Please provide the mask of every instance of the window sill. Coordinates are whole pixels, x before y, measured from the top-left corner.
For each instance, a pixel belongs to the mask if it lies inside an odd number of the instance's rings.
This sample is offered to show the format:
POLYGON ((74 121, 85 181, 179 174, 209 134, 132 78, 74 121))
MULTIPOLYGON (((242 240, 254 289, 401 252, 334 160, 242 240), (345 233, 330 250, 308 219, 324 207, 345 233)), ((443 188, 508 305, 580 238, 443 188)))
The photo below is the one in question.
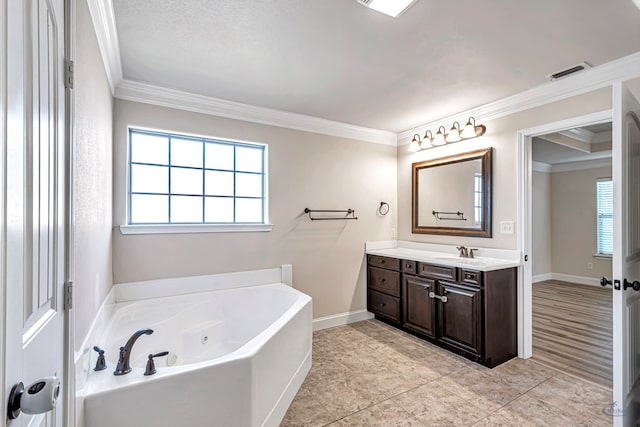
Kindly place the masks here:
POLYGON ((602 254, 594 254, 593 257, 597 259, 610 260, 612 260, 612 255, 602 254))
POLYGON ((123 225, 119 226, 121 234, 125 235, 132 234, 178 234, 201 233, 217 233, 240 232, 267 232, 272 231, 273 224, 159 224, 157 225, 123 225))

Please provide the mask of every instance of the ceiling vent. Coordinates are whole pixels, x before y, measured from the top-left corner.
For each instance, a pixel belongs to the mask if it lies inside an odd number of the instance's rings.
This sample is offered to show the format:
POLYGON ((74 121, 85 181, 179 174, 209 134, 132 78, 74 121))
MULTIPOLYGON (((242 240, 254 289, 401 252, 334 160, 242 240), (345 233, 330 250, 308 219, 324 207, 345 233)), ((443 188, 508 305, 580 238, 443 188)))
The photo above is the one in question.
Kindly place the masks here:
POLYGON ((407 8, 413 4, 417 0, 357 0, 357 2, 363 5, 382 13, 392 17, 397 17, 404 12, 407 8))
POLYGON ((589 64, 585 62, 580 63, 567 68, 548 75, 547 74, 546 78, 552 81, 563 78, 578 72, 591 68, 589 64))

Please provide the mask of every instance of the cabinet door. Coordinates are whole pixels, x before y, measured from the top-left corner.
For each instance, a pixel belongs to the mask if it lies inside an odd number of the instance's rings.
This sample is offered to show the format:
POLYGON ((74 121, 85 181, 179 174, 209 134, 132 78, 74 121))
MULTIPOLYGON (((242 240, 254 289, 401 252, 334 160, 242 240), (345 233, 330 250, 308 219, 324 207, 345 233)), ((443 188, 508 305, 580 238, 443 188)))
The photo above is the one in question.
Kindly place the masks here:
POLYGON ((435 338, 435 298, 430 297, 430 293, 435 292, 435 281, 431 279, 420 278, 413 276, 403 275, 403 326, 430 337, 435 338))
POLYGON ((442 298, 439 302, 439 340, 477 354, 481 356, 481 293, 480 289, 439 280, 439 294, 442 298))

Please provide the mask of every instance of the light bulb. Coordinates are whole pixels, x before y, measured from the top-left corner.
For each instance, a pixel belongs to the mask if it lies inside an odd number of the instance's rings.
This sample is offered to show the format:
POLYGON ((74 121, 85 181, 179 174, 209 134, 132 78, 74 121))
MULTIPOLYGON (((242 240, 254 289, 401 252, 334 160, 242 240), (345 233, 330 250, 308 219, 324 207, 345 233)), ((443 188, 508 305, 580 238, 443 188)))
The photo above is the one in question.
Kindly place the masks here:
POLYGON ((432 143, 433 137, 431 133, 431 131, 427 130, 420 145, 421 150, 430 148, 432 147, 432 143))
POLYGON ((460 131, 460 126, 458 122, 454 122, 454 123, 448 134, 444 137, 447 143, 457 142, 461 140, 460 131))
POLYGON ((445 130, 444 126, 440 126, 437 133, 436 134, 433 139, 432 144, 434 146, 438 146, 445 145, 446 143, 444 136, 444 132, 445 130))
POLYGON ((418 134, 415 134, 409 146, 408 151, 411 152, 415 152, 419 151, 420 147, 420 138, 418 134))
POLYGON ((466 139, 473 138, 477 136, 476 132, 475 119, 471 116, 460 134, 462 138, 466 139))

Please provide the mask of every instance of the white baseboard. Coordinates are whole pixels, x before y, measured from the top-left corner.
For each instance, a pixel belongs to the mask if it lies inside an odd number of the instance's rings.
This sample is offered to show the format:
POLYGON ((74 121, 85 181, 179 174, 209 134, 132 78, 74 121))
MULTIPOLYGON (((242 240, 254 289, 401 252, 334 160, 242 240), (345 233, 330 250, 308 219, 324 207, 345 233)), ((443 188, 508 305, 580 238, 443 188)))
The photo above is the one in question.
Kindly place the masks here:
POLYGON ((532 277, 532 283, 534 283, 546 280, 555 280, 568 282, 586 285, 592 286, 596 286, 600 287, 600 278, 594 278, 581 276, 564 274, 560 273, 547 273, 538 275, 532 277))
POLYGON ((534 275, 532 278, 532 283, 535 283, 548 280, 552 280, 552 273, 543 273, 545 274, 534 275))
POLYGON ((315 331, 348 324, 365 320, 371 319, 375 316, 366 310, 359 310, 357 311, 347 312, 334 315, 317 318, 312 320, 313 331, 315 331))

